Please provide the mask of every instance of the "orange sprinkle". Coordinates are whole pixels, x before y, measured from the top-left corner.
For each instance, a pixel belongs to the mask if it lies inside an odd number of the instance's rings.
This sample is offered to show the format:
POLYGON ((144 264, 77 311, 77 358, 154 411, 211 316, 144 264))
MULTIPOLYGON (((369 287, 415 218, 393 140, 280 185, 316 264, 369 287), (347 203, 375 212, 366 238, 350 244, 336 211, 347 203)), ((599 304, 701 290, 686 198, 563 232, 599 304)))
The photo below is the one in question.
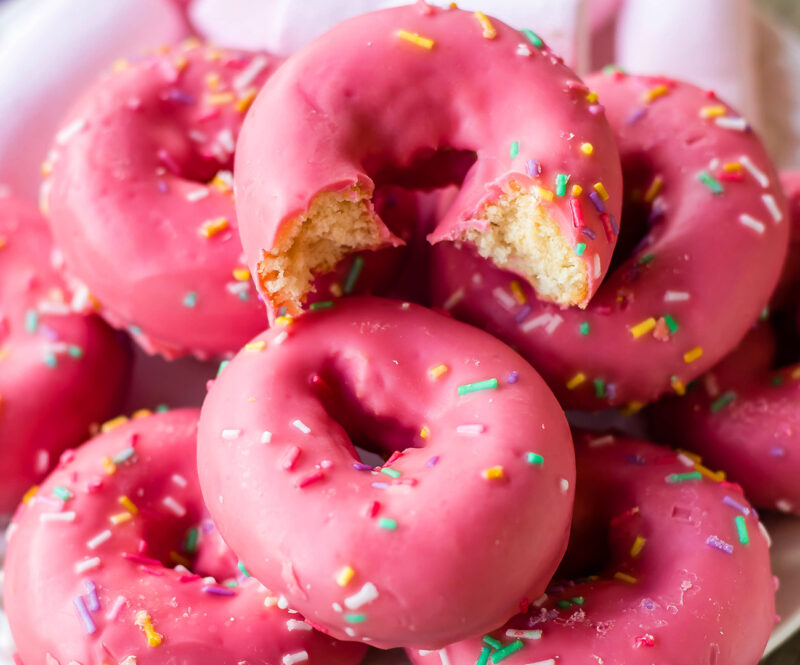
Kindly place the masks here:
POLYGON ((100 430, 103 434, 111 431, 128 422, 128 417, 121 415, 102 424, 100 430))
POLYGON ((637 582, 637 579, 629 574, 618 571, 614 575, 614 579, 628 583, 633 584, 637 582))
POLYGON ((650 89, 642 98, 645 103, 650 103, 656 99, 667 94, 669 90, 666 85, 660 84, 650 89))
POLYGON ((586 99, 589 103, 594 104, 598 101, 599 97, 597 93, 593 91, 591 91, 586 95, 586 99))
POLYGON ((150 614, 144 610, 137 612, 135 620, 136 625, 141 628, 147 639, 148 646, 152 647, 156 647, 160 646, 163 640, 163 636, 155 631, 150 614))
POLYGON ((800 379, 800 365, 798 365, 792 370, 790 375, 791 379, 795 380, 800 379))
POLYGON ((174 62, 175 67, 179 72, 184 70, 188 65, 188 61, 186 57, 182 55, 179 55, 174 62))
POLYGON ((728 162, 723 165, 723 170, 726 172, 739 172, 743 170, 743 166, 738 162, 728 162))
POLYGON ((434 379, 437 379, 444 374, 448 372, 448 368, 445 364, 440 364, 433 367, 428 370, 429 375, 434 379))
POLYGON ((585 142, 581 144, 580 149, 584 154, 588 156, 593 154, 594 148, 592 144, 587 142, 585 142))
POLYGON ((180 46, 184 52, 188 52, 195 49, 200 46, 202 42, 199 38, 195 37, 190 37, 181 42, 180 46))
POLYGON ((336 580, 338 585, 343 587, 348 585, 355 575, 355 571, 352 567, 348 565, 343 568, 338 572, 336 576, 336 580))
POLYGON ((656 197, 660 192, 663 186, 663 179, 660 175, 656 175, 652 182, 648 188, 644 196, 644 201, 647 203, 651 203, 656 197))
POLYGON ((519 281, 514 280, 510 284, 510 289, 514 297, 518 304, 524 304, 527 302, 527 298, 525 294, 522 286, 519 281))
POLYGON ((293 317, 284 315, 285 316, 280 316, 275 319, 276 324, 281 325, 291 325, 294 321, 293 317))
POLYGON ((219 218, 207 220, 200 226, 200 234, 206 238, 211 238, 229 228, 229 224, 227 219, 223 217, 219 217, 219 218))
POLYGON ((129 512, 120 513, 113 515, 109 518, 112 524, 116 526, 127 522, 133 519, 133 515, 129 512))
POLYGON ((172 550, 169 555, 170 561, 177 565, 181 565, 188 569, 191 569, 192 565, 191 561, 177 552, 172 550))
POLYGON ((107 475, 113 475, 116 471, 116 466, 112 460, 108 457, 103 457, 102 460, 103 469, 107 475))
POLYGON ((128 496, 124 495, 119 497, 118 501, 127 511, 133 515, 137 515, 139 513, 139 509, 131 499, 128 496))
POLYGON ((703 354, 702 348, 698 346, 686 352, 683 357, 685 363, 689 364, 695 361, 700 358, 703 354))
POLYGON ((593 188, 600 197, 602 201, 607 201, 610 197, 602 182, 598 182, 593 185, 593 188))
POLYGON ((504 472, 502 466, 495 466, 487 469, 483 470, 482 474, 485 479, 490 480, 498 480, 504 478, 504 472))
POLYGON ((567 381, 566 385, 567 389, 572 390, 584 383, 586 381, 586 377, 584 373, 580 372, 567 381))
POLYGON ((675 376, 673 376, 670 383, 672 388, 677 395, 682 396, 686 394, 686 387, 682 380, 675 376))
POLYGON ((497 35, 497 32, 490 20, 482 11, 477 11, 473 13, 482 28, 482 34, 485 39, 495 39, 497 35))
POLYGON ((233 103, 236 98, 233 92, 225 92, 223 93, 218 93, 206 95, 205 100, 206 104, 213 106, 218 106, 233 103))
POLYGON ((630 402, 621 409, 621 413, 626 416, 634 415, 643 409, 646 403, 635 401, 630 402))
POLYGON ((140 409, 132 414, 132 420, 138 420, 148 417, 153 414, 149 409, 140 409))
POLYGON ((245 113, 249 109, 257 95, 259 89, 251 88, 238 98, 235 105, 235 109, 241 113, 245 113))
POLYGON ((53 168, 53 164, 50 160, 46 160, 41 163, 40 172, 43 177, 47 177, 52 174, 53 168))
POLYGON ((264 350, 267 345, 265 340, 258 340, 253 342, 247 343, 243 349, 247 352, 259 352, 264 350))
POLYGON ((211 91, 215 91, 218 89, 221 79, 219 73, 215 72, 211 72, 206 75, 205 80, 206 85, 211 91))
POLYGON ((27 506, 32 499, 37 493, 39 489, 39 485, 35 485, 29 488, 22 498, 22 503, 27 506))
POLYGON ((550 190, 548 190, 538 186, 535 186, 536 192, 540 199, 546 201, 550 202, 554 200, 554 193, 550 190))
POLYGON ((429 427, 426 425, 421 428, 420 433, 420 437, 423 439, 427 439, 431 436, 431 431, 429 427))

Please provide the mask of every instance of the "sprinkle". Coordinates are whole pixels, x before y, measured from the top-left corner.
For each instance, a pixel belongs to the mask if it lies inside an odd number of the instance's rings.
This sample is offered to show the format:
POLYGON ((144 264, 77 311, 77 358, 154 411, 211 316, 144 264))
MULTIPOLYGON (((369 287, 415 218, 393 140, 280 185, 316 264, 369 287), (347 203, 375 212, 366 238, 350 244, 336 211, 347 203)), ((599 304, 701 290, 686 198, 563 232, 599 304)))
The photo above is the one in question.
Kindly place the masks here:
POLYGON ((68 489, 58 486, 53 489, 53 493, 55 496, 63 501, 66 501, 72 498, 72 493, 68 489))
POLYGON ((590 323, 588 322, 581 322, 579 326, 579 332, 580 334, 585 336, 589 334, 590 330, 590 323))
POLYGON ((331 300, 326 300, 328 301, 323 301, 312 303, 309 307, 310 310, 313 311, 328 309, 332 308, 334 306, 334 302, 331 300))
POLYGON ((737 394, 733 391, 727 391, 718 397, 710 406, 710 411, 713 413, 717 413, 736 400, 737 394))
POLYGON ((526 163, 526 171, 529 177, 533 177, 539 175, 541 175, 542 169, 541 165, 539 161, 534 159, 529 159, 526 163))
POLYGON ((567 389, 572 390, 584 383, 586 381, 586 377, 584 373, 580 372, 567 381, 566 385, 567 389))
POLYGON ((685 363, 690 364, 700 358, 703 354, 702 348, 698 346, 686 352, 683 357, 685 363))
POLYGON ((129 497, 124 495, 119 497, 118 501, 120 505, 121 505, 132 514, 136 516, 139 512, 139 509, 129 497))
POLYGON ((763 234, 766 227, 764 223, 760 221, 748 214, 744 213, 739 216, 740 223, 749 228, 755 231, 759 234, 763 234))
POLYGON ((575 253, 578 257, 583 255, 585 251, 587 246, 586 243, 580 242, 575 245, 574 249, 575 253))
POLYGON ((76 513, 73 511, 67 511, 65 512, 61 512, 41 513, 39 516, 40 522, 44 523, 47 522, 73 522, 76 517, 76 513))
POLYGON ((751 512, 750 508, 740 503, 731 497, 729 496, 725 496, 722 501, 722 502, 739 511, 744 515, 749 515, 751 512))
POLYGON ((247 89, 250 85, 254 83, 260 74, 265 70, 269 63, 267 58, 263 55, 256 55, 249 63, 232 81, 234 89, 239 90, 247 89))
POLYGON ((243 282, 249 281, 251 274, 248 268, 236 268, 231 272, 235 280, 243 282))
POLYGON ((97 629, 95 624, 86 606, 82 596, 78 596, 73 599, 74 605, 82 622, 87 634, 91 635, 95 633, 97 629))
POLYGON ((336 581, 338 585, 343 587, 348 585, 352 580, 355 575, 355 570, 350 566, 346 566, 337 573, 336 577, 336 581))
POLYGON ((56 134, 55 141, 58 145, 63 145, 85 128, 87 124, 85 119, 79 118, 64 127, 56 134))
POLYGON ((345 282, 344 289, 344 294, 351 294, 363 269, 365 261, 363 256, 357 255, 354 260, 345 282))
POLYGON ((304 434, 309 434, 312 430, 299 419, 294 419, 291 424, 294 427, 304 434))
POLYGON ((698 180, 708 187, 711 192, 715 195, 723 193, 724 189, 722 185, 712 176, 706 171, 702 171, 697 175, 698 180))
POLYGON ((715 124, 721 128, 738 131, 745 131, 749 128, 746 119, 739 117, 719 117, 714 120, 715 124))
POLYGON ((394 519, 386 518, 380 518, 378 521, 378 527, 383 529, 390 530, 397 530, 397 523, 394 519))
POLYGON ((187 511, 185 507, 181 504, 177 502, 174 498, 170 496, 166 496, 161 502, 163 506, 169 510, 174 514, 179 517, 184 517, 187 511))
POLYGON ((431 432, 430 428, 426 425, 425 425, 421 428, 420 433, 420 437, 423 439, 428 439, 430 436, 431 432))
POLYGON ((38 313, 34 310, 30 309, 25 312, 25 316, 24 323, 25 331, 29 333, 34 333, 38 329, 39 320, 38 313))
POLYGON ((345 621, 349 623, 361 623, 365 622, 367 618, 366 614, 360 613, 354 614, 345 614, 344 617, 345 621))
POLYGON ((492 654, 490 657, 492 663, 498 663, 524 647, 524 642, 521 640, 517 640, 492 654))
POLYGON ((653 330, 656 326, 656 318, 651 317, 631 327, 630 331, 633 337, 637 339, 653 330))
POLYGON ((675 319, 669 314, 665 314, 663 317, 664 322, 666 323, 667 327, 671 334, 676 333, 679 328, 679 326, 675 319))
POLYGON ((106 615, 106 619, 110 621, 114 621, 117 617, 124 604, 128 601, 124 596, 121 595, 117 597, 106 615))
POLYGON ((516 280, 512 280, 509 285, 511 291, 518 305, 519 304, 525 304, 527 300, 524 290, 520 282, 516 280))
POLYGON ((543 47, 543 42, 541 38, 535 33, 531 30, 524 27, 521 31, 522 33, 535 48, 540 49, 543 47))
POLYGON ((94 582, 90 580, 84 580, 84 588, 86 589, 89 602, 88 609, 94 613, 100 609, 100 604, 97 592, 97 588, 94 582))
POLYGON ((428 372, 429 376, 434 379, 437 379, 448 371, 447 365, 443 364, 439 364, 429 369, 428 372))
POLYGON ((762 197, 762 201, 772 217, 774 222, 778 223, 778 222, 782 221, 783 217, 782 213, 779 208, 773 196, 769 194, 763 194, 762 197))
POLYGON ((720 116, 724 116, 727 112, 726 107, 721 105, 716 105, 714 106, 705 106, 700 109, 699 114, 701 118, 715 118, 720 116))
POLYGON ((482 641, 484 643, 493 649, 497 650, 502 648, 502 643, 498 640, 487 634, 483 636, 482 641))
POLYGON ((264 350, 267 345, 265 340, 259 340, 247 343, 244 348, 245 352, 259 352, 264 350))
POLYGON ((532 55, 530 48, 525 44, 521 43, 517 45, 516 54, 520 56, 527 57, 532 55))
POLYGON ((495 466, 487 469, 483 470, 481 475, 488 480, 501 480, 504 476, 503 466, 495 466))
POLYGON ((532 452, 528 452, 526 455, 526 459, 527 463, 532 465, 541 466, 544 464, 544 460, 543 456, 537 453, 532 452))
POLYGON ((602 182, 598 182, 593 185, 593 188, 600 197, 603 202, 607 201, 610 197, 602 182))
POLYGON ((666 291, 664 297, 664 302, 682 302, 690 300, 690 295, 688 292, 670 291, 666 291))
POLYGON ((311 631, 312 627, 304 621, 293 619, 289 619, 286 623, 287 629, 289 632, 298 631, 311 631))
POLYGON ((378 598, 379 594, 377 589, 373 583, 368 582, 356 593, 344 599, 344 604, 347 609, 356 610, 378 598))
POLYGON ((196 305, 198 296, 196 292, 188 292, 185 296, 183 300, 183 305, 189 308, 194 308, 196 305))
POLYGON ((579 185, 578 184, 574 184, 571 189, 571 193, 573 197, 579 197, 582 193, 583 192, 583 188, 579 185))
POLYGON ((666 478, 666 482, 673 484, 682 483, 687 481, 698 480, 702 480, 702 474, 697 471, 692 472, 682 473, 675 473, 669 474, 666 478))
POLYGON ((749 157, 744 155, 739 158, 740 163, 763 188, 769 187, 769 179, 765 173, 758 169, 749 157))
POLYGON ((492 650, 490 646, 484 646, 481 648, 481 652, 475 665, 486 665, 488 661, 491 650, 492 650))
POLYGON ((132 517, 131 513, 125 512, 127 513, 121 513, 110 516, 110 520, 113 525, 117 526, 131 520, 133 516, 132 517))
POLYGON ((555 192, 557 196, 565 196, 566 192, 567 183, 569 178, 566 174, 560 173, 556 177, 556 192, 555 192))
MULTIPOLYGON (((111 459, 112 463, 117 466, 121 465, 131 459, 135 454, 135 449, 132 447, 128 447, 121 451, 111 459)), ((123 422, 127 422, 127 418, 126 420, 123 422)), ((103 431, 109 431, 108 429, 103 431)))
POLYGON ((227 219, 223 217, 212 219, 210 219, 204 222, 200 227, 199 231, 200 235, 206 238, 211 238, 222 232, 228 228, 229 224, 227 219))
POLYGON ((594 148, 592 144, 588 142, 585 142, 581 144, 580 149, 585 155, 589 156, 593 154, 594 148))
POLYGON ((604 213, 606 209, 601 196, 595 191, 589 192, 589 198, 599 213, 604 213))
POLYGON ((95 536, 87 542, 87 546, 90 550, 94 550, 102 544, 111 538, 112 534, 110 530, 106 529, 95 536))
POLYGON ((232 589, 213 584, 208 585, 204 585, 201 589, 202 592, 208 594, 208 595, 223 596, 229 597, 235 595, 235 591, 232 589))
POLYGON ((570 208, 572 212, 573 224, 576 229, 585 228, 585 221, 582 209, 581 203, 577 198, 572 198, 570 201, 570 208))
POLYGON ((221 436, 223 440, 227 440, 229 441, 237 439, 241 434, 241 429, 225 429, 221 431, 221 436))
POLYGON ((634 541, 631 547, 630 552, 630 557, 634 558, 638 557, 644 547, 646 543, 646 539, 641 536, 637 536, 634 541))
POLYGON ((536 193, 541 200, 549 202, 552 202, 554 198, 554 193, 551 191, 541 187, 535 186, 536 193))
POLYGON ((642 101, 648 104, 652 102, 656 99, 668 93, 669 89, 665 85, 661 84, 652 88, 645 93, 642 98, 642 101))
POLYGON ((435 43, 433 39, 423 37, 418 34, 401 29, 396 32, 397 36, 402 39, 425 49, 429 50, 433 49, 435 43))
POLYGON ((496 38, 497 32, 490 20, 486 15, 479 11, 477 11, 473 14, 482 28, 482 33, 483 37, 490 40, 496 38))
POLYGON ((724 552, 728 554, 732 554, 734 549, 732 545, 714 535, 710 535, 706 540, 706 544, 714 548, 724 552))
POLYGON ((93 557, 76 563, 74 567, 75 573, 79 575, 87 571, 97 568, 101 565, 101 559, 98 557, 93 557))
POLYGON ((534 640, 541 639, 542 635, 542 630, 527 630, 511 629, 507 629, 504 636, 511 638, 534 640))
POLYGON ((498 286, 492 292, 493 296, 499 301, 502 306, 509 310, 513 309, 517 303, 513 296, 509 295, 503 288, 498 286))
POLYGON ((630 584, 634 584, 638 581, 636 578, 624 572, 619 571, 614 574, 614 579, 630 584))
POLYGON ((498 386, 498 380, 495 378, 488 379, 468 384, 463 384, 457 387, 457 395, 462 396, 474 392, 485 390, 496 389, 498 386))
POLYGON ((135 624, 141 628, 147 638, 148 646, 153 647, 157 647, 161 645, 163 639, 162 635, 155 631, 150 614, 146 611, 143 610, 136 613, 135 624))
POLYGON ((647 190, 644 196, 644 201, 647 203, 651 203, 657 197, 661 190, 663 186, 663 179, 661 175, 656 175, 647 190))
POLYGON ((744 517, 740 515, 736 515, 734 519, 740 544, 747 545, 750 541, 747 527, 746 522, 744 517))

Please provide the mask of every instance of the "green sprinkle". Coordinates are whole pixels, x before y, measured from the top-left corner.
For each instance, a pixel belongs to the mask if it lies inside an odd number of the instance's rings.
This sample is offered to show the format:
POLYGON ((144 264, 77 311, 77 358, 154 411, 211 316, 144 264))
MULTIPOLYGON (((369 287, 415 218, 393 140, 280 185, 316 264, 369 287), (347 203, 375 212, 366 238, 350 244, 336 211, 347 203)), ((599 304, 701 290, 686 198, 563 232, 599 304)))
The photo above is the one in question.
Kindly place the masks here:
POLYGON ((183 546, 184 553, 192 554, 196 553, 199 536, 199 532, 197 528, 191 528, 187 531, 183 546))
POLYGON ((457 394, 461 396, 478 391, 490 389, 496 389, 498 386, 498 380, 495 378, 485 380, 458 386, 457 390, 457 394))
POLYGON ((58 486, 53 489, 53 494, 57 497, 63 501, 66 501, 72 498, 72 493, 67 489, 61 486, 58 486))
POLYGON ((168 411, 169 410, 169 406, 165 404, 160 404, 155 407, 154 412, 157 413, 163 413, 168 411))
POLYGON ((697 176, 700 181, 709 188, 712 193, 716 195, 723 193, 724 189, 722 185, 712 176, 706 171, 702 171, 697 176))
POLYGON ((355 258, 345 282, 343 290, 345 294, 351 294, 363 269, 365 261, 362 256, 358 255, 355 258))
POLYGON ((653 261, 655 257, 655 253, 647 253, 640 257, 638 261, 639 265, 646 265, 653 261))
POLYGON ((494 638, 487 634, 488 635, 484 635, 482 639, 483 643, 494 649, 500 650, 503 647, 502 642, 494 638))
POLYGON ((140 327, 135 325, 131 325, 129 328, 129 332, 133 335, 138 336, 142 335, 142 330, 140 327))
POLYGON ((587 246, 586 244, 581 242, 582 243, 577 243, 574 248, 576 255, 581 256, 583 255, 585 251, 587 246))
POLYGON ((227 360, 223 360, 225 361, 220 362, 216 376, 218 378, 229 363, 231 361, 227 360))
POLYGON ((683 473, 675 473, 667 475, 667 483, 680 483, 693 480, 698 480, 702 479, 702 474, 698 471, 693 472, 683 473))
POLYGON ((524 27, 521 31, 522 33, 535 48, 539 49, 543 47, 543 42, 539 36, 531 30, 524 27))
POLYGON ((605 393, 605 382, 601 379, 595 379, 593 380, 595 391, 595 395, 599 398, 605 398, 606 394, 605 393))
POLYGON ((556 196, 565 196, 568 179, 567 175, 562 173, 558 173, 556 177, 556 196))
POLYGON ((491 650, 490 646, 482 646, 481 652, 475 665, 486 665, 488 661, 491 650))
POLYGON ((226 581, 222 585, 229 588, 235 588, 239 585, 238 584, 236 580, 231 579, 226 581))
POLYGON ((590 330, 590 326, 589 322, 582 322, 579 327, 579 331, 581 335, 588 335, 590 330))
POLYGON ((771 378, 771 384, 776 387, 782 386, 783 382, 783 377, 780 375, 776 375, 771 378))
POLYGON ((760 315, 760 320, 766 320, 768 319, 770 314, 770 310, 769 306, 765 306, 761 312, 760 315))
POLYGON ((402 473, 394 469, 390 468, 382 467, 380 472, 395 479, 401 477, 402 473))
POLYGON ((75 359, 79 359, 83 357, 84 353, 83 349, 79 346, 75 345, 70 345, 67 350, 69 356, 75 359))
POLYGON ((520 650, 525 646, 521 639, 518 639, 491 655, 491 659, 492 663, 498 663, 514 653, 520 650))
POLYGON ((237 566, 239 570, 244 576, 249 578, 251 576, 244 565, 242 561, 238 561, 237 566))
POLYGON ((380 518, 378 521, 379 528, 390 530, 397 530, 397 523, 394 519, 386 518, 380 518))
POLYGON ((602 69, 603 74, 608 75, 614 74, 618 72, 623 74, 625 70, 618 65, 614 64, 606 64, 602 69))
POLYGON ((245 291, 240 291, 238 294, 239 299, 245 302, 249 301, 250 297, 249 292, 245 291))
POLYGON ((526 458, 528 463, 534 465, 543 465, 544 461, 543 456, 537 453, 527 452, 526 458))
POLYGON ((334 306, 334 302, 331 300, 323 301, 312 303, 309 308, 312 312, 313 311, 332 308, 334 306))
POLYGON ((710 409, 712 413, 716 413, 720 411, 730 404, 735 401, 737 394, 733 391, 727 391, 721 395, 711 404, 710 409))
POLYGON ((24 324, 26 332, 33 333, 37 331, 39 320, 38 313, 34 310, 26 310, 25 315, 24 324))
POLYGON ((557 606, 562 608, 566 608, 571 606, 571 602, 567 600, 561 600, 557 602, 557 606))
POLYGON ((520 149, 520 145, 519 141, 515 141, 511 144, 509 154, 511 159, 516 158, 519 154, 520 149))
POLYGON ((196 292, 188 292, 185 296, 183 300, 183 305, 189 308, 192 308, 196 306, 198 297, 196 292))
POLYGON ((366 614, 360 613, 362 614, 345 614, 344 617, 345 621, 349 623, 361 623, 365 622, 367 618, 366 614))
POLYGON ((55 354, 51 352, 45 352, 43 356, 43 360, 44 364, 51 368, 58 368, 58 362, 57 358, 55 354))
POLYGON ((675 320, 670 314, 666 314, 663 318, 671 334, 674 334, 679 328, 679 326, 675 320))
POLYGON ((580 596, 576 597, 571 598, 571 601, 575 604, 579 605, 583 605, 584 603, 584 597, 580 596))
POLYGON ((745 518, 740 515, 735 517, 735 521, 738 537, 741 544, 745 545, 749 544, 749 536, 745 518))

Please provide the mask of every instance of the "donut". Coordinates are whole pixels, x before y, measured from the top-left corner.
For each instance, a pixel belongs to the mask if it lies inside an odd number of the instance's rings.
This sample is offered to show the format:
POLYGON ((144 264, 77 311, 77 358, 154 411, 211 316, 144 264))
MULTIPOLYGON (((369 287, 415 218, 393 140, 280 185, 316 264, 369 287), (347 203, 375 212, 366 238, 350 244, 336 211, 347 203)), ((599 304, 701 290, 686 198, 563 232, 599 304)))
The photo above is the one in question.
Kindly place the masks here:
POLYGON ((115 415, 127 389, 130 365, 129 346, 96 316, 74 313, 62 282, 49 265, 52 240, 46 223, 32 205, 16 199, 0 197, 0 515, 9 515, 30 486, 44 478, 63 450, 76 445, 88 437, 91 429, 115 415))
POLYGON ((520 351, 546 379, 564 408, 593 410, 623 405, 632 411, 668 392, 682 393, 688 383, 706 371, 736 346, 767 304, 778 279, 788 240, 787 209, 777 176, 763 146, 745 121, 712 94, 689 84, 667 79, 626 75, 614 70, 587 78, 588 85, 600 95, 620 149, 626 191, 622 232, 611 271, 587 309, 559 309, 535 299, 534 289, 463 248, 450 244, 434 248, 432 285, 434 302, 458 318, 487 329, 520 351))
POLYGON ((26 663, 120 663, 146 665, 185 663, 258 663, 356 665, 364 654, 362 645, 338 643, 314 630, 298 615, 279 608, 285 604, 252 579, 218 537, 203 505, 195 459, 198 410, 190 409, 140 416, 99 436, 67 456, 17 514, 11 526, 5 578, 5 607, 21 660, 26 663))
POLYGON ((768 536, 738 486, 708 479, 709 471, 665 448, 621 435, 576 432, 577 487, 573 527, 567 560, 578 555, 571 563, 576 580, 559 582, 499 630, 469 638, 439 651, 407 650, 413 665, 450 665, 590 663, 649 665, 656 663, 752 665, 760 660, 775 621, 775 583, 770 571, 768 536))
POLYGON ((682 446, 700 455, 713 466, 724 469, 734 481, 741 484, 750 500, 759 507, 800 514, 800 489, 797 482, 800 470, 800 363, 772 370, 775 351, 775 342, 767 325, 762 325, 751 333, 737 349, 695 383, 684 397, 674 397, 663 400, 649 410, 648 417, 653 435, 663 442, 682 446))
POLYGON ((789 248, 779 283, 773 295, 771 309, 797 309, 800 304, 800 253, 800 171, 785 171, 780 173, 780 179, 788 202, 789 216, 791 223, 789 242, 789 248))
POLYGON ((371 199, 375 188, 388 183, 426 190, 460 182, 460 191, 428 237, 430 243, 458 239, 478 248, 481 255, 526 277, 543 300, 585 307, 605 274, 617 236, 616 220, 621 208, 621 174, 614 140, 595 96, 531 30, 516 31, 482 13, 436 8, 421 0, 414 5, 368 13, 343 22, 287 60, 259 94, 243 126, 237 152, 235 174, 241 238, 257 285, 271 309, 297 313, 315 275, 326 272, 352 250, 398 245, 402 242, 375 211, 371 199))
POLYGON ((249 343, 222 371, 203 404, 198 439, 200 481, 209 510, 222 535, 253 575, 311 621, 339 639, 362 640, 380 648, 403 646, 435 648, 502 624, 526 601, 540 596, 562 557, 568 536, 574 478, 573 453, 566 419, 546 385, 522 358, 489 335, 416 305, 374 298, 348 298, 293 319, 278 319, 275 326, 249 343), (362 461, 354 444, 381 455, 386 461, 377 467, 362 461))

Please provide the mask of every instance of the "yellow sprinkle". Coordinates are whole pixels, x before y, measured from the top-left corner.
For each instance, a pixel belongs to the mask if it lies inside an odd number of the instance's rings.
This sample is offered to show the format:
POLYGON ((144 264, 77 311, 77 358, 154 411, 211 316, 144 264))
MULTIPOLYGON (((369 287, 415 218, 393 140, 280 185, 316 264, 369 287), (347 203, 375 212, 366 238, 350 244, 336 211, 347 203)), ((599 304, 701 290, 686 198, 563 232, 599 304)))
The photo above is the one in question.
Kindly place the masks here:
POLYGON ((205 100, 206 104, 213 106, 219 106, 232 103, 236 100, 234 93, 230 92, 225 92, 223 93, 218 93, 206 95, 205 100))
POLYGON ((651 317, 631 327, 630 332, 634 338, 638 338, 650 332, 655 328, 657 323, 655 317, 651 317))
POLYGON ((238 281, 248 281, 251 276, 249 269, 245 268, 235 268, 233 271, 233 277, 238 281))
POLYGON ((208 238, 214 237, 214 236, 227 229, 229 225, 227 219, 223 217, 219 217, 219 218, 207 220, 200 226, 200 233, 203 237, 208 238))
POLYGON ((103 457, 102 460, 103 469, 107 475, 113 475, 116 471, 116 466, 112 460, 108 457, 103 457))
POLYGON ((632 401, 625 405, 620 411, 623 415, 628 416, 634 415, 643 409, 646 404, 642 402, 632 401))
POLYGON ((232 192, 232 187, 230 183, 218 174, 217 173, 209 184, 211 186, 215 187, 222 193, 228 193, 232 192))
POLYGON ((47 177, 52 174, 53 168, 53 163, 47 159, 46 161, 42 162, 40 168, 40 172, 43 177, 47 177))
POLYGON ((152 647, 156 647, 160 646, 163 640, 163 636, 155 631, 151 618, 148 612, 144 611, 140 611, 136 613, 135 624, 141 628, 147 639, 148 646, 152 647))
POLYGON ((430 428, 426 425, 422 427, 420 431, 420 435, 422 439, 428 439, 430 436, 431 432, 430 428))
POLYGON ((355 573, 354 569, 350 566, 346 566, 338 572, 336 576, 336 580, 338 585, 343 587, 348 585, 354 577, 355 573))
POLYGON ((218 89, 221 79, 219 73, 215 72, 211 72, 206 75, 205 80, 206 85, 210 91, 215 91, 218 89))
POLYGON ((643 101, 646 103, 649 103, 662 96, 668 93, 668 87, 662 84, 656 86, 648 91, 643 97, 643 101))
POLYGON ((497 32, 488 17, 480 11, 477 11, 473 14, 481 26, 483 31, 482 33, 484 38, 489 39, 493 39, 497 37, 497 32))
POLYGON ((250 352, 259 352, 264 350, 267 345, 265 340, 258 340, 253 342, 247 343, 244 348, 245 351, 250 352))
POLYGON ((184 70, 188 65, 188 61, 185 56, 179 55, 174 61, 174 66, 179 72, 184 70))
POLYGON ((118 73, 127 69, 130 63, 125 59, 118 59, 113 62, 112 66, 112 70, 114 73, 118 73))
POLYGON ((139 509, 131 499, 127 496, 124 495, 119 497, 118 501, 127 511, 133 515, 137 515, 139 513, 139 509))
POLYGON ((593 185, 593 188, 600 197, 602 201, 606 201, 609 199, 609 195, 602 182, 598 182, 593 185))
POLYGON ((598 94, 596 92, 592 91, 593 92, 589 92, 586 96, 586 100, 590 103, 593 104, 597 102, 599 98, 598 94))
POLYGON ((726 473, 722 470, 715 472, 710 469, 699 463, 695 463, 694 469, 699 472, 704 476, 715 482, 723 482, 726 478, 726 473))
POLYGON ((123 513, 119 513, 111 516, 110 519, 111 523, 116 526, 127 522, 132 520, 133 516, 130 512, 123 513))
POLYGON ((726 172, 738 172, 743 170, 742 165, 738 162, 728 162, 723 165, 723 170, 726 172))
POLYGON ((275 323, 279 325, 291 325, 294 321, 293 317, 283 315, 285 316, 280 316, 275 319, 275 323))
POLYGON ((581 144, 580 149, 586 156, 593 154, 594 148, 592 144, 587 142, 585 142, 581 144))
POLYGON ((538 196, 542 200, 550 202, 554 200, 554 193, 550 190, 545 189, 538 186, 535 187, 538 196))
POLYGON ((660 192, 663 186, 663 178, 658 174, 653 180, 646 192, 644 196, 644 201, 647 203, 651 203, 656 197, 660 192))
POLYGON ((573 197, 578 197, 582 194, 583 190, 583 189, 580 185, 576 184, 571 187, 572 188, 571 192, 573 197))
POLYGON ((235 105, 235 109, 241 113, 245 113, 249 109, 257 95, 259 89, 251 88, 238 98, 235 105))
POLYGON ((584 373, 580 372, 567 381, 566 385, 567 389, 572 390, 582 384, 586 381, 586 377, 584 373))
POLYGON ((397 36, 402 39, 428 50, 433 49, 435 42, 431 39, 423 37, 416 33, 413 33, 402 29, 397 31, 397 36))
POLYGON ((149 409, 140 409, 132 414, 132 420, 138 420, 148 417, 153 414, 149 409))
POLYGON ((25 505, 29 504, 32 498, 37 494, 39 487, 38 485, 35 485, 30 488, 27 491, 24 495, 21 502, 25 505))
POLYGON ((522 287, 521 283, 515 280, 510 283, 510 289, 514 297, 518 304, 524 304, 527 302, 527 298, 522 287))
POLYGON ((685 363, 689 364, 695 361, 700 358, 703 354, 702 348, 698 346, 685 353, 683 357, 685 363))
POLYGON ((128 422, 128 417, 122 415, 105 422, 102 424, 100 430, 103 434, 111 431, 128 422))
POLYGON ((641 536, 637 536, 634 541, 630 550, 630 557, 636 558, 640 554, 644 547, 646 543, 646 539, 641 536))
POLYGON ((636 578, 626 573, 620 572, 619 571, 614 574, 614 579, 628 583, 633 584, 637 582, 636 578))
POLYGON ((716 117, 723 116, 727 113, 726 107, 719 105, 714 106, 705 106, 701 108, 699 113, 700 117, 705 118, 712 118, 716 117))
POLYGON ((482 473, 483 477, 488 480, 495 480, 502 479, 504 474, 502 466, 495 466, 484 470, 482 473))
POLYGON ((171 550, 169 557, 171 562, 177 565, 181 565, 187 568, 187 569, 191 569, 192 565, 191 561, 177 552, 171 550))
POLYGON ((434 379, 437 379, 448 371, 448 367, 444 364, 440 364, 433 367, 428 370, 429 375, 434 379))
POLYGON ((670 383, 672 388, 677 395, 682 396, 686 394, 686 387, 682 380, 677 377, 673 376, 670 383))

